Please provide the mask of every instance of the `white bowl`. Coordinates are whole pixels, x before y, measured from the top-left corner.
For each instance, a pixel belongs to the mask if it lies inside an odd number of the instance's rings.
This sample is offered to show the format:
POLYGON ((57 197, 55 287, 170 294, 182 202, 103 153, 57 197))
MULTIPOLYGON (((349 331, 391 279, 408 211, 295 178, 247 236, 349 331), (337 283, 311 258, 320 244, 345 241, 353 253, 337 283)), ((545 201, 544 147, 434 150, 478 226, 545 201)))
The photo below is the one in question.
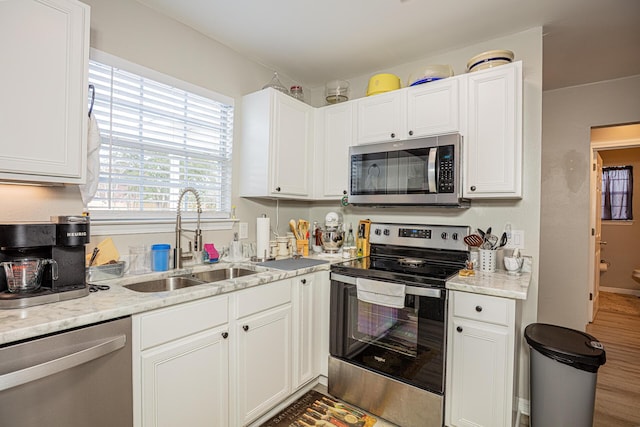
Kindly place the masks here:
POLYGON ((524 258, 520 257, 514 258, 516 257, 504 257, 504 266, 508 273, 513 274, 519 274, 520 269, 521 269, 523 264, 524 258))
POLYGON ((433 65, 428 65, 423 69, 410 74, 407 84, 407 86, 413 86, 450 77, 454 75, 454 71, 451 65, 445 64, 437 64, 433 65))

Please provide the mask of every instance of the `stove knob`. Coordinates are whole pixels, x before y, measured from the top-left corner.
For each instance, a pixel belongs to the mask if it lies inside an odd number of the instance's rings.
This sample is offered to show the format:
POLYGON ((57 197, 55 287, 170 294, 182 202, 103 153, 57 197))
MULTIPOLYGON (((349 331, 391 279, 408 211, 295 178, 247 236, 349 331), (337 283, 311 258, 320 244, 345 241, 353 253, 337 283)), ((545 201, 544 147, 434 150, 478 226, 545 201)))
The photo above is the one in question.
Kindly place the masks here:
POLYGON ((380 234, 381 236, 381 230, 379 229, 375 229, 374 233, 379 236, 380 234))
POLYGON ((452 237, 453 240, 457 241, 459 236, 458 233, 453 233, 451 237, 452 237))
POLYGON ((389 236, 390 235, 390 231, 389 229, 385 229, 383 233, 385 236, 389 236))
POLYGON ((443 240, 447 240, 448 238, 449 237, 447 232, 443 232, 441 233, 441 237, 443 240))

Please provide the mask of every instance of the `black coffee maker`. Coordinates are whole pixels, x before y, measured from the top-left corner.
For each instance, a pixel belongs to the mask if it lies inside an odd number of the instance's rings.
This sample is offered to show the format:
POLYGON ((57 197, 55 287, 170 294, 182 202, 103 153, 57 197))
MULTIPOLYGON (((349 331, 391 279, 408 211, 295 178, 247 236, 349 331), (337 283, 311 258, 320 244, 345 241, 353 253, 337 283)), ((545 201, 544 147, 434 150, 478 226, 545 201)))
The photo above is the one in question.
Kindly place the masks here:
POLYGON ((0 264, 4 268, 0 268, 0 309, 20 308, 81 297, 89 294, 85 279, 85 246, 90 240, 90 224, 88 216, 57 216, 52 218, 50 223, 22 223, 0 224, 0 264))

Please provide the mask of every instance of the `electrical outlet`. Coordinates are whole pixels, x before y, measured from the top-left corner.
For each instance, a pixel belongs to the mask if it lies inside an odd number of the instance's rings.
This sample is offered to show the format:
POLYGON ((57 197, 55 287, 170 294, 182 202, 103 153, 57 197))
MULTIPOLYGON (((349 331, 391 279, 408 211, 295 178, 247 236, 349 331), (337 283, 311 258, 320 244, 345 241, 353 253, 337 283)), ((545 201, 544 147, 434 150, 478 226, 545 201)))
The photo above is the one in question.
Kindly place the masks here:
POLYGON ((511 230, 511 236, 507 242, 506 247, 514 249, 516 248, 520 249, 524 249, 525 247, 524 234, 524 230, 511 230))
POLYGON ((239 239, 247 239, 248 237, 248 223, 244 222, 240 222, 239 225, 239 239))

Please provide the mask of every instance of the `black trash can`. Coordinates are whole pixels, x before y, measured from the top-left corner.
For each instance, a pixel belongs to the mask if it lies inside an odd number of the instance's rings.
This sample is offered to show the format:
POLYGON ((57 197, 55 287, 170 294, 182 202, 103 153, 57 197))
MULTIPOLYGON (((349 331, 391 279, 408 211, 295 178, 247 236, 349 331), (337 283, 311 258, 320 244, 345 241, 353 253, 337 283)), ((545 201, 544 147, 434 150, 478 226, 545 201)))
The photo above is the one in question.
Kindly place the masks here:
POLYGON ((531 349, 530 364, 530 422, 532 427, 566 426, 575 427, 592 427, 594 410, 597 370, 606 362, 606 353, 601 343, 595 338, 587 333, 555 325, 536 323, 527 326, 524 333, 525 338, 531 349))

